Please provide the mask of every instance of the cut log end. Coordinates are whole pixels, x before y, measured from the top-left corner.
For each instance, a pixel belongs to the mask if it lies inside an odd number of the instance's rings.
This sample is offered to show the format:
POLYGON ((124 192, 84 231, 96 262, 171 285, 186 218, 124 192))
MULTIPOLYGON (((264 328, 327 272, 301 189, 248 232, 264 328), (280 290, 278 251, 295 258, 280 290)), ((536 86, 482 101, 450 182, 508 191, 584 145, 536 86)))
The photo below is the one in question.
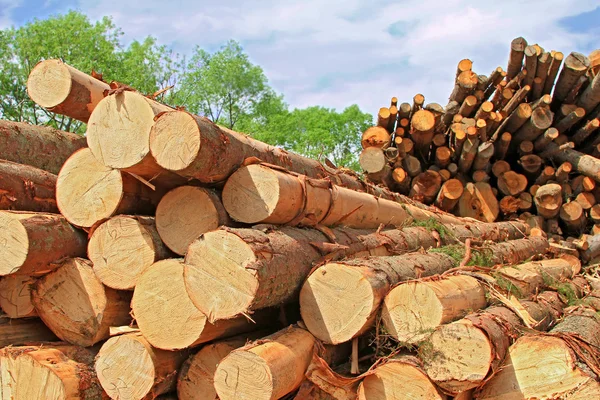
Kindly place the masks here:
POLYGON ((30 294, 31 290, 30 286, 33 280, 29 276, 23 275, 11 275, 0 278, 0 307, 9 318, 19 318, 32 317, 38 315, 32 303, 30 294))
POLYGON ((217 230, 206 234, 191 244, 186 257, 186 264, 184 278, 187 291, 193 304, 211 320, 227 319, 248 311, 258 289, 258 281, 253 270, 244 267, 256 261, 256 257, 249 244, 233 233, 222 230, 217 230))
POLYGON ((15 273, 23 266, 27 258, 29 250, 29 239, 26 229, 20 221, 20 216, 25 214, 21 214, 9 212, 0 212, 0 242, 2 246, 6 250, 0 260, 0 276, 3 276, 15 273))
POLYGON ((190 166, 197 156, 200 151, 201 145, 201 134, 199 126, 191 115, 183 111, 170 111, 160 115, 152 128, 150 135, 150 150, 158 165, 168 170, 175 171, 180 171, 190 166))
POLYGON ((233 352, 223 360, 215 375, 215 388, 220 398, 225 399, 232 399, 237 398, 238 393, 243 393, 248 394, 248 398, 259 400, 268 400, 273 399, 274 390, 273 375, 266 360, 258 355, 248 351, 249 352, 233 352), (224 377, 230 377, 228 380, 224 377))
POLYGON ((61 60, 52 59, 40 62, 34 67, 29 76, 27 83, 27 91, 31 99, 39 105, 45 108, 53 108, 63 103, 68 97, 71 90, 72 82, 68 67, 61 60))

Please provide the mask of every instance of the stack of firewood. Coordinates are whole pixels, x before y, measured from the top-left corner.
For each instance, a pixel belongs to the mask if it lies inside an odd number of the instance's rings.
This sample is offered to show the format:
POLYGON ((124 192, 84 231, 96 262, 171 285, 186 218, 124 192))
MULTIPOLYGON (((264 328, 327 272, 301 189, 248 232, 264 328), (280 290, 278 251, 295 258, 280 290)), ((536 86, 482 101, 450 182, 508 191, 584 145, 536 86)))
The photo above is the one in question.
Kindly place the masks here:
MULTIPOLYGON (((86 138, 44 127, 0 121, 0 188, 0 308, 0 397, 19 399, 149 399, 175 393, 179 399, 356 399, 455 398, 548 397, 593 398, 600 395, 600 352, 597 279, 583 277, 580 257, 590 261, 600 255, 600 235, 580 238, 577 247, 550 247, 545 233, 523 221, 486 222, 452 214, 364 180, 356 174, 272 147, 180 109, 164 105, 124 85, 102 82, 54 59, 37 64, 28 81, 29 96, 42 107, 87 123, 86 138)), ((384 136, 377 131, 366 140, 388 160, 405 140, 399 127, 391 137, 389 117, 384 136)), ((421 169, 430 151, 415 129, 426 124, 430 115, 410 106, 415 159, 421 169)), ((396 159, 411 160, 406 150, 396 159)), ((550 208, 552 197, 540 200, 550 208)), ((424 189, 417 198, 427 202, 424 189)))
POLYGON ((588 57, 574 51, 565 58, 561 52, 545 50, 536 44, 529 46, 523 37, 512 41, 507 68, 497 67, 489 76, 473 73, 471 60, 463 59, 458 64, 454 89, 445 108, 435 103, 424 105, 424 96, 417 93, 411 104, 392 99, 391 105, 380 109, 376 126, 363 133, 360 162, 369 179, 373 182, 458 215, 488 222, 521 218, 553 235, 572 236, 600 232, 600 188, 595 188, 600 176, 600 161, 593 157, 600 155, 600 78, 597 73, 600 66, 600 52, 595 51, 588 57))

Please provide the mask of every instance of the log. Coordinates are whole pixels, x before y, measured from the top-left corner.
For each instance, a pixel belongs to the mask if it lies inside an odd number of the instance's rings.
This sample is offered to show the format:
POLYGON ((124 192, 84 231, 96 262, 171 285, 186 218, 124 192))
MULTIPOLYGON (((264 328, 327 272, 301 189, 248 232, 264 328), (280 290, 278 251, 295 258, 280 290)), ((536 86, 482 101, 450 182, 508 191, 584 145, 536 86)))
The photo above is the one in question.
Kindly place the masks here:
POLYGON ((552 59, 550 53, 546 52, 541 53, 537 60, 537 65, 533 87, 532 96, 533 99, 538 99, 543 96, 545 83, 548 75, 549 69, 552 59), (539 78, 537 81, 536 83, 537 78, 539 78))
POLYGON ((538 214, 547 219, 558 217, 562 204, 562 187, 557 184, 547 184, 540 187, 535 194, 534 199, 538 214))
POLYGON ((19 164, 8 161, 0 160, 0 210, 17 210, 58 213, 58 209, 56 205, 55 195, 55 191, 57 176, 43 170, 23 164, 19 164))
POLYGON ((503 160, 497 160, 492 166, 492 174, 497 178, 499 177, 506 172, 510 171, 511 167, 509 163, 503 160))
POLYGON ((531 116, 532 112, 531 106, 527 103, 521 103, 511 115, 508 118, 505 123, 503 129, 510 133, 514 133, 520 129, 528 120, 531 116))
POLYGON ((499 160, 503 160, 505 157, 511 144, 512 136, 510 132, 505 132, 500 136, 500 140, 495 144, 495 150, 494 157, 499 160))
POLYGON ((50 329, 62 340, 81 346, 91 346, 109 337, 109 327, 127 325, 131 322, 129 303, 131 297, 130 293, 117 291, 103 286, 101 282, 95 275, 90 261, 78 258, 66 259, 58 269, 44 276, 36 281, 32 288, 31 299, 39 316, 50 329), (74 301, 69 299, 79 299, 74 301))
POLYGON ((556 173, 556 181, 559 183, 566 183, 569 179, 569 175, 572 171, 572 165, 568 162, 564 162, 557 168, 556 173))
POLYGON ((432 204, 436 198, 440 190, 442 183, 441 175, 434 171, 429 170, 420 174, 413 179, 411 189, 409 195, 411 198, 426 204, 432 204))
POLYGON ((382 183, 389 182, 389 178, 391 173, 391 168, 383 150, 376 147, 370 147, 362 150, 359 159, 359 163, 361 167, 365 172, 365 174, 369 180, 375 183, 382 183))
POLYGON ((440 146, 442 147, 437 147, 435 153, 435 161, 437 166, 441 168, 443 168, 447 167, 450 163, 451 159, 451 152, 449 148, 445 146, 440 146))
POLYGON ((87 123, 93 110, 111 88, 108 84, 74 68, 57 59, 41 60, 30 72, 27 82, 27 92, 30 98, 40 106, 52 112, 63 115, 87 123))
POLYGON ((555 178, 555 169, 551 166, 547 166, 542 169, 541 173, 537 178, 535 181, 535 184, 541 186, 546 184, 551 180, 555 178))
MULTIPOLYGON (((374 147, 383 148, 389 146, 391 137, 387 129, 380 126, 375 126, 367 129, 362 135, 361 142, 362 148, 374 147)), ((154 132, 160 128, 156 127, 154 132)), ((201 121, 205 123, 207 121, 201 121)), ((217 126, 216 129, 220 129, 217 126)), ((154 133, 157 135, 159 133, 154 133)))
POLYGON ((184 255, 192 242, 202 234, 216 229, 222 225, 231 225, 230 220, 217 193, 209 189, 190 186, 183 186, 170 191, 162 198, 156 209, 156 229, 167 247, 177 254, 184 255))
POLYGON ((525 85, 514 94, 507 103, 502 109, 503 115, 510 115, 527 96, 531 88, 529 85, 525 85))
POLYGON ((585 212, 579 203, 575 201, 571 201, 562 205, 559 214, 560 218, 564 224, 567 232, 574 234, 581 234, 584 227, 586 223, 586 217, 585 212))
MULTIPOLYGON (((567 341, 565 336, 558 334, 577 335, 587 341, 593 340, 595 336, 590 336, 590 332, 598 332, 600 328, 600 319, 595 315, 595 311, 584 309, 573 315, 569 315, 551 331, 559 335, 537 335, 531 334, 521 337, 509 348, 506 360, 497 374, 476 392, 477 399, 529 398, 557 398, 590 399, 600 397, 600 387, 591 370, 581 359, 581 350, 578 341, 567 341)), ((598 366, 591 365, 596 371, 598 366)))
POLYGON ((600 102, 600 81, 599 74, 596 74, 593 78, 589 84, 585 89, 579 96, 577 100, 577 105, 585 109, 586 113, 590 113, 600 102))
POLYGON ((595 118, 590 120, 583 126, 576 131, 571 138, 571 139, 577 146, 582 144, 586 139, 600 127, 600 120, 597 118, 595 118))
POLYGON ((410 189, 411 179, 407 172, 403 168, 399 167, 392 170, 392 178, 395 182, 395 186, 398 192, 404 194, 408 194, 410 189))
POLYGON ((89 149, 81 149, 68 159, 58 175, 56 190, 57 205, 62 214, 71 224, 86 228, 91 227, 98 222, 117 214, 136 214, 147 215, 152 213, 157 203, 161 193, 153 191, 148 187, 130 175, 105 166, 97 161, 89 149))
POLYGON ((455 101, 459 103, 462 103, 466 97, 474 91, 478 83, 478 79, 477 74, 471 71, 464 71, 456 78, 456 82, 453 91, 449 97, 449 101, 455 101))
POLYGON ((358 400, 392 400, 415 399, 446 400, 447 396, 440 392, 436 386, 427 376, 417 361, 410 357, 402 357, 397 359, 392 359, 382 365, 377 366, 372 372, 363 379, 358 389, 358 400))
POLYGON ((518 130, 517 130, 513 136, 513 141, 518 144, 524 141, 534 141, 548 129, 552 125, 553 117, 553 113, 547 108, 538 107, 533 111, 529 120, 518 130))
POLYGON ((576 202, 582 207, 584 211, 589 211, 596 203, 596 201, 594 195, 590 192, 581 192, 583 193, 579 193, 575 199, 576 202))
POLYGON ((462 104, 455 101, 450 101, 446 106, 444 110, 445 111, 443 116, 442 117, 442 122, 445 126, 449 127, 452 123, 452 120, 455 115, 460 114, 459 110, 460 110, 461 105, 462 104))
POLYGON ((10 318, 24 318, 38 316, 31 301, 30 292, 33 279, 26 275, 8 275, 0 279, 0 307, 5 314, 10 318))
POLYGON ((524 156, 529 155, 533 152, 534 148, 533 142, 529 141, 524 141, 519 144, 518 148, 518 152, 519 156, 524 156))
POLYGON ((560 104, 566 99, 571 89, 579 79, 582 76, 586 73, 590 65, 590 61, 584 54, 573 52, 568 55, 564 61, 564 64, 556 83, 553 93, 553 103, 560 104))
POLYGON ((0 276, 15 274, 37 276, 45 274, 57 268, 60 260, 66 257, 77 257, 86 255, 86 239, 83 233, 75 229, 59 214, 23 212, 15 211, 0 211, 0 241, 3 245, 4 256, 0 258, 0 276))
MULTIPOLYGON (((311 333, 324 342, 334 344, 342 343, 360 335, 373 326, 382 301, 393 285, 403 281, 435 275, 457 266, 458 262, 447 254, 430 252, 425 254, 413 253, 398 256, 374 257, 328 263, 314 271, 305 282, 300 293, 300 303, 302 318, 311 333)), ((513 246, 491 245, 489 251, 498 259, 508 256, 523 261, 527 258, 544 251, 547 247, 547 241, 541 237, 533 240, 523 239, 507 242, 513 246)))
POLYGON ((500 200, 499 205, 500 210, 504 215, 509 216, 516 213, 519 209, 520 204, 520 200, 512 196, 505 196, 500 200))
POLYGON ((435 119, 433 113, 427 110, 420 110, 415 112, 414 112, 411 118, 411 136, 415 144, 415 150, 425 159, 429 152, 429 148, 434 135, 435 119))
POLYGON ((478 133, 476 129, 468 128, 471 130, 468 134, 467 140, 464 142, 460 156, 459 163, 459 170, 464 174, 469 172, 473 164, 477 151, 480 142, 478 133))
POLYGON ((176 371, 178 371, 188 355, 186 351, 166 351, 153 348, 139 331, 112 337, 103 344, 96 357, 95 370, 101 386, 111 399, 125 399, 138 400, 156 397, 161 394, 175 390, 177 379, 176 371))
POLYGON ((463 193, 464 189, 462 182, 457 179, 448 179, 441 187, 436 199, 435 204, 437 207, 445 211, 449 212, 455 207, 463 193))
POLYGON ((304 375, 312 359, 313 347, 316 343, 315 338, 306 330, 293 326, 285 329, 258 341, 232 351, 219 363, 214 376, 214 387, 220 399, 225 400, 243 398, 261 400, 278 399, 295 390, 299 387, 304 379, 304 375))
POLYGON ((381 109, 380 107, 377 117, 377 126, 387 130, 387 128, 389 124, 391 115, 390 110, 390 109, 386 107, 382 107, 381 109))
POLYGON ((498 179, 497 185, 499 190, 505 195, 510 196, 517 196, 521 193, 527 189, 528 181, 526 177, 513 171, 508 171, 501 175, 498 179))
POLYGON ((569 162, 575 170, 581 174, 593 179, 597 182, 600 182, 600 160, 596 158, 572 149, 573 148, 560 147, 555 143, 550 143, 547 147, 547 157, 550 158, 559 163, 569 162))
POLYGON ((561 134, 566 132, 577 123, 585 116, 585 111, 582 107, 578 107, 556 123, 555 122, 554 126, 561 134))
POLYGON ((399 121, 402 119, 407 118, 410 116, 411 108, 412 110, 411 104, 404 102, 405 103, 401 103, 398 109, 398 119, 399 121))
MULTIPOLYGON (((133 314, 144 338, 154 347, 164 350, 179 350, 199 345, 218 338, 232 336, 257 329, 257 324, 249 321, 244 316, 212 324, 208 322, 206 315, 196 308, 188 295, 184 282, 184 271, 185 265, 180 259, 165 259, 154 264, 141 275, 134 290, 132 305, 133 314)), ((270 313, 254 313, 253 318, 259 325, 273 318, 270 313)))
POLYGON ((517 37, 511 42, 511 46, 508 65, 506 73, 506 79, 509 81, 519 73, 522 67, 522 63, 523 61, 525 48, 527 47, 527 41, 522 37, 517 37))
POLYGON ((45 345, 14 347, 10 346, 0 350, 0 375, 4 378, 0 382, 0 391, 5 399, 47 399, 51 400, 68 399, 103 399, 103 393, 93 368, 94 357, 95 351, 58 343, 45 345))
MULTIPOLYGON (((540 157, 535 154, 530 154, 523 156, 519 159, 519 163, 523 169, 525 175, 529 180, 534 181, 538 177, 539 177, 542 169, 543 161, 540 157)), ((526 143, 525 141, 521 144, 526 143)), ((533 144, 532 147, 533 150, 533 144)))
POLYGON ((423 94, 417 93, 413 98, 413 104, 411 110, 411 114, 410 118, 417 112, 423 108, 424 103, 425 99, 423 94))
POLYGON ((4 315, 0 314, 0 349, 9 346, 23 345, 33 343, 58 341, 56 337, 40 319, 36 318, 31 318, 11 319, 4 315))
POLYGON ((519 194, 519 202, 520 200, 519 209, 521 211, 526 211, 530 210, 533 204, 533 196, 530 194, 526 192, 519 194))
POLYGON ((580 253, 581 257, 584 262, 588 263, 596 258, 600 255, 600 235, 593 235, 588 237, 586 241, 588 244, 588 249, 580 253))
POLYGON ((167 258, 172 254, 161 240, 159 236, 155 225, 154 218, 150 217, 120 215, 113 217, 100 225, 93 231, 88 244, 88 257, 92 261, 96 275, 104 285, 114 289, 123 290, 132 290, 135 286, 138 278, 147 268, 157 261, 167 258))
POLYGON ((554 86, 555 82, 557 76, 564 57, 563 53, 559 52, 551 51, 550 54, 551 59, 549 68, 548 75, 544 84, 544 88, 543 92, 545 95, 551 93, 554 86))
POLYGON ((534 149, 536 152, 540 152, 544 150, 546 146, 554 140, 559 136, 559 131, 555 128, 550 127, 544 133, 537 138, 534 143, 534 149))
POLYGON ((552 98, 549 94, 545 94, 537 100, 532 103, 531 102, 531 107, 532 111, 539 107, 548 108, 551 106, 552 102, 552 98))
POLYGON ((490 180, 490 176, 486 171, 482 170, 478 170, 473 172, 472 177, 474 183, 482 182, 486 182, 487 184, 490 180))
POLYGON ((467 183, 458 204, 458 214, 463 217, 470 217, 485 222, 493 222, 497 219, 499 212, 499 205, 490 185, 484 182, 479 182, 477 183, 467 183))
POLYGON ((485 170, 489 168, 490 161, 495 151, 493 143, 488 141, 483 143, 479 146, 477 150, 477 154, 473 163, 472 169, 476 171, 485 170))
POLYGON ((48 127, 37 126, 24 123, 0 120, 0 159, 30 166, 44 170, 56 175, 67 159, 77 150, 86 146, 86 139, 76 134, 61 131, 48 127))
POLYGON ((461 105, 459 110, 458 113, 464 117, 470 117, 473 113, 478 103, 478 102, 477 98, 473 95, 468 95, 464 100, 461 105))

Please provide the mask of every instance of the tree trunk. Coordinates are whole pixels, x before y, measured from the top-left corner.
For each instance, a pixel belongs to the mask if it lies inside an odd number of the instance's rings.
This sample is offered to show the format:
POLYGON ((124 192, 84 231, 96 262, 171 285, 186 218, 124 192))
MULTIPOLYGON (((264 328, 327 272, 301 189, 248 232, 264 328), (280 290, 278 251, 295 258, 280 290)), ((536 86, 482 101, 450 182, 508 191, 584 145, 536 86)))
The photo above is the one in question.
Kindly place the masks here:
POLYGON ((156 397, 161 394, 169 392, 175 389, 177 380, 177 372, 188 355, 186 351, 166 351, 153 348, 139 332, 135 332, 116 336, 111 338, 103 344, 96 357, 95 370, 102 387, 112 399, 123 399, 138 400, 156 397))
POLYGON ((88 257, 93 263, 95 273, 104 285, 114 289, 123 290, 132 290, 141 274, 150 266, 157 261, 167 258, 172 254, 161 240, 156 229, 154 218, 150 217, 118 215, 112 218, 98 226, 93 232, 88 243, 88 257))
MULTIPOLYGON (((478 313, 473 313, 458 321, 439 327, 420 348, 419 356, 423 362, 425 370, 432 381, 449 393, 459 393, 478 387, 487 379, 495 374, 508 351, 512 337, 517 337, 524 326, 520 319, 512 310, 505 306, 492 306, 478 313)), ((559 318, 565 305, 556 292, 544 292, 534 301, 521 301, 522 306, 538 325, 537 329, 544 330, 559 318)))
POLYGON ((184 255, 192 242, 204 233, 214 230, 223 225, 231 225, 231 221, 220 199, 220 194, 209 189, 190 186, 184 186, 172 190, 163 197, 158 205, 156 212, 156 227, 161 238, 170 249, 177 254, 184 255))
POLYGON ((462 183, 457 179, 448 179, 442 186, 440 190, 436 200, 435 205, 444 211, 450 212, 455 207, 463 193, 464 187, 462 183))
POLYGON ((0 278, 0 307, 9 318, 21 318, 38 316, 32 303, 30 294, 31 290, 32 278, 26 275, 9 275, 0 278))
POLYGON ((521 71, 524 55, 525 48, 527 47, 527 41, 523 37, 519 37, 514 39, 511 43, 511 48, 509 57, 509 61, 506 73, 506 79, 509 81, 517 75, 521 71))
POLYGON ((341 225, 357 228, 377 228, 381 224, 399 225, 411 218, 417 220, 434 218, 442 222, 461 223, 461 219, 441 212, 436 213, 408 204, 403 204, 337 186, 326 180, 314 180, 281 171, 262 165, 255 164, 240 168, 226 183, 222 195, 224 207, 233 219, 245 223, 265 223, 312 226, 317 225, 332 226, 341 225))
POLYGON ((375 368, 372 373, 366 376, 362 381, 358 389, 358 400, 394 400, 415 399, 444 400, 448 397, 440 392, 436 386, 428 377, 422 369, 417 360, 413 360, 410 356, 396 359, 392 359, 382 365, 375 368))
POLYGON ((562 187, 557 184, 553 183, 541 186, 535 193, 534 199, 538 214, 547 219, 558 217, 562 203, 562 187))
POLYGON ((40 169, 23 164, 19 164, 8 161, 0 160, 0 210, 20 210, 44 212, 58 212, 55 199, 56 175, 40 169))
POLYGON ((128 174, 105 166, 98 162, 89 149, 82 149, 69 158, 58 176, 56 192, 58 207, 65 218, 74 225, 86 228, 92 227, 98 222, 118 214, 136 214, 147 215, 152 213, 162 192, 155 192, 135 178, 128 174))
POLYGON ((489 184, 484 182, 480 182, 476 183, 467 183, 458 203, 458 214, 463 217, 468 217, 485 222, 493 222, 497 219, 499 212, 499 206, 498 201, 489 184))
POLYGON ((252 323, 244 316, 225 321, 219 321, 214 324, 209 323, 205 314, 195 307, 189 296, 184 283, 184 269, 185 265, 180 259, 167 259, 158 262, 149 267, 139 279, 134 291, 132 302, 133 315, 145 339, 154 347, 164 350, 178 350, 196 346, 215 339, 234 335, 254 330, 262 323, 273 320, 272 315, 268 310, 262 313, 255 313, 252 317, 256 323, 252 323))
POLYGON ((109 337, 109 327, 127 325, 131 322, 129 303, 131 297, 129 293, 117 291, 103 286, 100 280, 96 277, 90 262, 79 258, 73 258, 65 261, 59 268, 36 281, 32 288, 31 299, 40 317, 49 328, 61 339, 84 347, 93 345, 109 337))
POLYGON ((597 349, 598 345, 598 332, 600 332, 600 321, 595 311, 587 308, 568 315, 551 332, 557 335, 527 335, 520 338, 509 348, 507 357, 498 373, 481 388, 476 395, 478 399, 531 398, 562 398, 586 400, 600 397, 600 385, 597 380, 597 376, 592 371, 598 372, 597 364, 589 366, 581 357, 584 350, 580 347, 581 343, 577 336, 597 349))
POLYGON ((553 102, 560 105, 565 99, 569 93, 572 87, 576 84, 580 77, 586 73, 590 65, 590 61, 585 55, 576 52, 572 52, 565 59, 564 64, 557 81, 553 93, 553 102))
POLYGON ((39 62, 30 73, 27 83, 27 91, 31 99, 40 106, 45 108, 49 111, 69 117, 87 123, 93 110, 104 97, 106 92, 110 90, 110 86, 106 83, 80 71, 68 65, 57 59, 51 59, 39 62))
POLYGON ((0 350, 0 374, 3 378, 0 382, 0 393, 7 399, 43 399, 52 400, 75 399, 100 400, 105 398, 93 368, 95 351, 58 343, 37 346, 9 347, 0 350))
POLYGON ((535 99, 539 99, 543 95, 543 91, 545 84, 546 79, 548 75, 550 64, 552 60, 549 52, 543 52, 538 58, 537 65, 533 87, 532 98, 535 99), (535 79, 539 78, 539 80, 535 79))
MULTIPOLYGON (((405 255, 359 259, 328 263, 314 271, 305 282, 300 293, 300 303, 303 320, 310 331, 319 339, 332 344, 343 343, 363 333, 372 326, 382 301, 393 285, 403 281, 435 275, 457 266, 457 261, 448 255, 441 253, 413 253, 405 255)), ((490 246, 488 251, 498 260, 505 258, 524 260, 547 249, 547 241, 542 238, 516 240, 490 246)))
POLYGON ((23 345, 29 343, 58 341, 57 338, 40 319, 36 318, 15 319, 11 319, 4 315, 0 314, 0 348, 11 346, 23 345))
POLYGON ((3 245, 5 255, 0 258, 0 276, 12 274, 31 275, 43 275, 57 268, 57 262, 66 257, 73 257, 86 256, 86 238, 83 233, 75 229, 59 214, 22 212, 14 211, 0 211, 0 241, 3 245))
POLYGON ((0 120, 0 159, 27 165, 47 171, 53 174, 57 174, 67 159, 77 150, 86 146, 86 138, 75 134, 61 131, 48 127, 37 126, 24 123, 0 120))
POLYGON ((467 140, 463 144, 458 165, 459 165, 459 169, 463 174, 467 174, 470 170, 473 164, 475 157, 477 153, 477 149, 479 145, 479 136, 476 131, 468 134, 467 140))

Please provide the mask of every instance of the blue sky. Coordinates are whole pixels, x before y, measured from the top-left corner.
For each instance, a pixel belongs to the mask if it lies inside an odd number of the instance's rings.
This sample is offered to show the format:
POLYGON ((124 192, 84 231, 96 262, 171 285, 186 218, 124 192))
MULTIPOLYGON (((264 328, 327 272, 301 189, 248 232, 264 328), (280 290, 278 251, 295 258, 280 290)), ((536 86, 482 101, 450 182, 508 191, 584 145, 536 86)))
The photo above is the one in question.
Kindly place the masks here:
POLYGON ((316 104, 341 109, 356 102, 367 112, 375 113, 380 106, 388 104, 390 96, 398 96, 401 101, 409 101, 418 92, 423 93, 428 101, 435 101, 444 105, 452 87, 456 63, 463 58, 474 60, 474 71, 486 75, 496 67, 506 65, 510 40, 517 36, 523 36, 531 43, 538 43, 547 50, 578 51, 587 54, 600 45, 600 1, 574 0, 491 1, 433 0, 424 1, 336 0, 247 0, 243 1, 213 0, 194 1, 190 0, 65 0, 0 0, 0 28, 22 25, 36 17, 40 18, 74 9, 85 12, 93 21, 109 14, 125 33, 124 40, 139 39, 149 35, 185 54, 196 45, 209 49, 216 48, 231 38, 241 42, 253 61, 263 68, 273 87, 284 94, 287 102, 298 108, 316 104))

